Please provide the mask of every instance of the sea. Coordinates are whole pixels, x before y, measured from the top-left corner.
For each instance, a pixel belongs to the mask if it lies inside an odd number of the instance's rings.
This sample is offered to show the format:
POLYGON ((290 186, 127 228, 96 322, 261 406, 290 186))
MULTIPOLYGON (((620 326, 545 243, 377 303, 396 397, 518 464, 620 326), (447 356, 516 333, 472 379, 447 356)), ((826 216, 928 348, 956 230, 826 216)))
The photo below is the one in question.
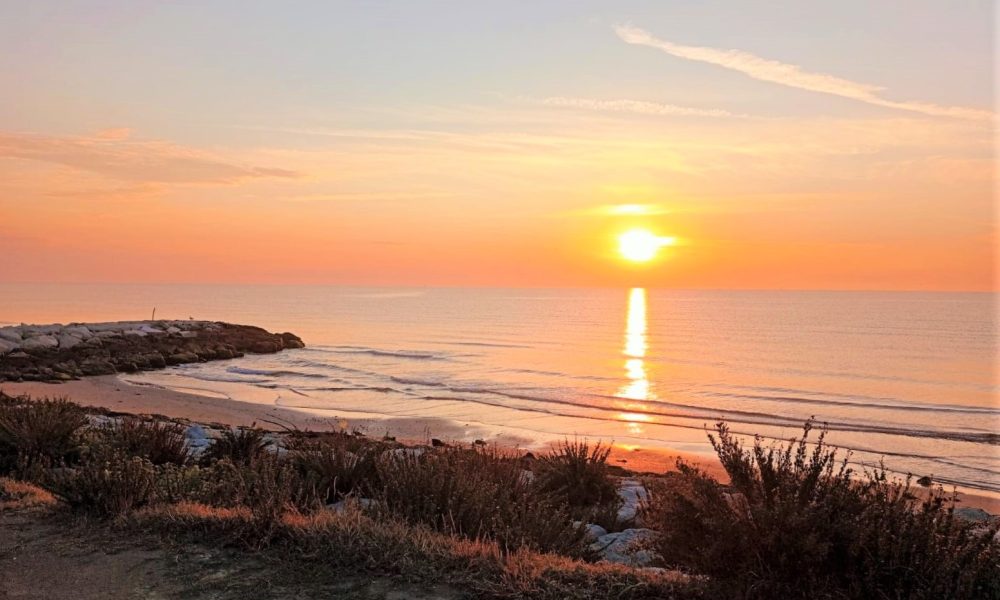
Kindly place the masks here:
POLYGON ((507 437, 528 448, 567 438, 607 441, 630 450, 663 449, 711 456, 707 433, 722 420, 737 434, 762 437, 766 443, 797 436, 808 419, 827 431, 827 441, 847 451, 857 469, 883 465, 895 475, 929 476, 948 486, 1000 495, 1000 397, 998 393, 997 294, 986 293, 774 291, 697 291, 648 289, 367 288, 281 285, 0 284, 0 324, 112 321, 155 318, 220 320, 297 333, 308 344, 304 349, 171 368, 127 376, 129 381, 205 395, 275 405, 340 420, 365 419, 387 425, 414 417, 449 425, 454 441, 507 437))

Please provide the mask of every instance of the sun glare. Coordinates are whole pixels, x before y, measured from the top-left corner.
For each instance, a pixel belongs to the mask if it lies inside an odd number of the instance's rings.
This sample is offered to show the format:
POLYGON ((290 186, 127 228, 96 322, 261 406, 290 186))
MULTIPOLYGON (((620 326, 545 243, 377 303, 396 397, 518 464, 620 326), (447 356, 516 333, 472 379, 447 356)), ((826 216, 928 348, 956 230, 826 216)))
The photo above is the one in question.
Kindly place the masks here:
POLYGON ((672 245, 675 239, 669 237, 660 237, 645 229, 632 229, 620 235, 618 239, 619 243, 619 251, 622 257, 632 262, 647 262, 654 259, 661 247, 672 245))

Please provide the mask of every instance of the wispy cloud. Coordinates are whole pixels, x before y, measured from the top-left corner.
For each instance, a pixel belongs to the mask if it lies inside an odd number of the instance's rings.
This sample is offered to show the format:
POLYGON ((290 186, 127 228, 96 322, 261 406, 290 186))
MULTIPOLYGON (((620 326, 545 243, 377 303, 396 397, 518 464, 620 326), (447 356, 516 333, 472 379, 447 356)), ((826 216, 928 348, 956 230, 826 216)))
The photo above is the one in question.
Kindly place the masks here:
POLYGON ((298 173, 284 169, 247 165, 216 156, 210 153, 157 140, 132 141, 127 130, 121 129, 90 136, 53 136, 36 134, 0 132, 0 158, 14 158, 32 160, 63 165, 96 173, 122 181, 146 183, 175 183, 220 184, 235 183, 246 179, 276 177, 282 178, 295 177, 298 173))
POLYGON ((659 116, 686 116, 723 118, 746 117, 720 109, 706 109, 643 101, 624 99, 606 100, 564 97, 549 97, 541 100, 542 104, 549 106, 570 108, 586 110, 629 113, 659 116))
POLYGON ((617 26, 615 30, 618 36, 627 43, 655 48, 677 57, 711 64, 737 71, 756 79, 796 88, 848 98, 878 106, 930 115, 975 120, 991 119, 994 115, 991 111, 967 107, 945 106, 924 102, 891 100, 878 95, 886 88, 857 82, 827 74, 805 71, 799 66, 763 58, 741 50, 682 45, 657 38, 647 31, 631 26, 617 26))

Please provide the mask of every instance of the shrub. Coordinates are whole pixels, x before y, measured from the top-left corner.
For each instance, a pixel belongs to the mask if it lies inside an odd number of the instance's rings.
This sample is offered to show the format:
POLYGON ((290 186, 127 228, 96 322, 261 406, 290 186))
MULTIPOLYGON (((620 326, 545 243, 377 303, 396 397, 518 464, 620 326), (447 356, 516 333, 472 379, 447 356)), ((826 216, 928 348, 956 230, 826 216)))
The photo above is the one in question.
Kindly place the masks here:
POLYGON ((127 416, 104 426, 102 430, 105 440, 110 446, 130 456, 135 456, 147 459, 155 465, 173 464, 184 465, 191 459, 191 452, 186 439, 184 426, 176 423, 152 421, 132 416, 127 416))
POLYGON ((598 521, 615 521, 618 510, 622 503, 615 481, 611 476, 610 466, 606 463, 612 447, 598 443, 591 447, 587 441, 565 441, 550 453, 540 457, 535 466, 535 486, 541 493, 550 494, 565 506, 569 507, 575 518, 598 521))
POLYGON ((266 436, 266 431, 253 427, 248 428, 234 428, 224 430, 221 437, 215 440, 203 454, 203 458, 206 462, 225 459, 235 464, 250 464, 264 455, 272 443, 266 436))
POLYGON ((421 453, 391 452, 383 454, 378 463, 381 485, 377 495, 386 510, 412 523, 424 524, 436 530, 469 538, 494 540, 505 550, 524 548, 556 552, 574 556, 591 556, 583 527, 573 527, 569 513, 549 496, 538 492, 520 467, 518 457, 495 450, 468 450, 456 448, 445 448, 437 451, 421 453))
POLYGON ((45 399, 32 402, 6 402, 0 405, 0 473, 10 473, 16 471, 21 475, 43 468, 76 461, 80 454, 79 431, 88 421, 81 407, 64 399, 45 399))
POLYGON ((71 507, 101 517, 120 517, 134 509, 147 505, 154 500, 157 474, 154 465, 144 458, 127 456, 114 450, 101 457, 94 457, 75 469, 60 469, 47 475, 43 485, 71 507))
POLYGON ((326 437, 298 439, 292 442, 290 449, 290 458, 305 477, 313 483, 322 501, 326 503, 332 502, 351 494, 364 496, 372 493, 378 486, 378 471, 376 461, 380 447, 373 443, 358 444, 355 439, 346 435, 334 434, 326 437))
POLYGON ((227 461, 222 461, 213 466, 212 478, 215 484, 209 488, 211 504, 232 508, 241 507, 248 509, 250 517, 246 527, 238 533, 248 543, 262 547, 269 543, 282 518, 286 515, 309 511, 318 507, 320 503, 314 487, 306 480, 292 463, 274 455, 260 457, 248 464, 237 465, 227 461))
POLYGON ((954 518, 951 502, 940 489, 931 491, 927 500, 920 502, 910 493, 909 484, 889 480, 882 468, 856 478, 846 459, 837 461, 836 450, 826 447, 823 432, 810 446, 811 423, 806 423, 802 437, 782 446, 765 446, 759 436, 747 450, 722 423, 717 424, 717 436, 708 436, 731 480, 728 490, 696 468, 679 462, 680 474, 668 483, 653 484, 644 511, 649 526, 659 531, 652 544, 666 565, 686 568, 712 577, 724 596, 750 598, 1000 598, 1000 547, 991 532, 976 534, 971 526, 954 518))

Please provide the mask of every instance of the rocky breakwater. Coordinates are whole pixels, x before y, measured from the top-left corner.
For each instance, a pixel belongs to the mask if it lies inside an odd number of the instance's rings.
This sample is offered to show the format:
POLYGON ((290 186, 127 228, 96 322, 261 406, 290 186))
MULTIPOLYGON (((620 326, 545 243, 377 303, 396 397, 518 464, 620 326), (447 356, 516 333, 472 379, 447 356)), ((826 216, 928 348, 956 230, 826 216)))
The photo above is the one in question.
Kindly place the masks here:
POLYGON ((286 349, 305 347, 302 340, 292 333, 271 333, 259 327, 207 321, 159 321, 147 321, 56 325, 24 325, 0 328, 0 381, 62 381, 87 376, 156 369, 179 364, 240 357, 247 353, 273 353, 286 349))

